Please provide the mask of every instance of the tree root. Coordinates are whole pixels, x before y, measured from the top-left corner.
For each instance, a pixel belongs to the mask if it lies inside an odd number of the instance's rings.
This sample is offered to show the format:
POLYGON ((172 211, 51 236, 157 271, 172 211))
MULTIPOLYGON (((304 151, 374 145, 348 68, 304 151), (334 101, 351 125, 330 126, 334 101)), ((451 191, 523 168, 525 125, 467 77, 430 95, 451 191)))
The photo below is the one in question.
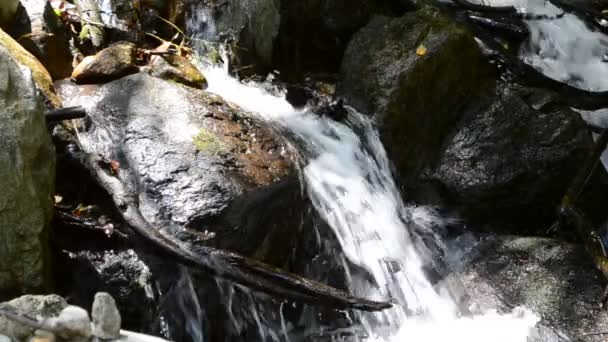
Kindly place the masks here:
POLYGON ((357 298, 337 289, 284 271, 234 253, 210 247, 197 248, 198 254, 186 248, 177 242, 161 233, 158 229, 144 218, 139 209, 138 198, 136 194, 130 193, 128 189, 109 167, 110 163, 99 156, 67 149, 67 153, 89 171, 97 183, 108 192, 120 214, 128 225, 139 235, 154 246, 157 250, 184 265, 200 269, 210 275, 230 280, 256 290, 284 299, 340 309, 355 309, 367 311, 377 311, 392 307, 389 302, 379 302, 357 298))

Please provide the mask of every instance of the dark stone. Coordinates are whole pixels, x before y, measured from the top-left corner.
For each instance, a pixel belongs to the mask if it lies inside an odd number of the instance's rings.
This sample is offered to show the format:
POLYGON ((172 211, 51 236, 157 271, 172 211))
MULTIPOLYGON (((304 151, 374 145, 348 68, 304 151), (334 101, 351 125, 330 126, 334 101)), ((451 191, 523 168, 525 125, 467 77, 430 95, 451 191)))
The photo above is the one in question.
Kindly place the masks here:
POLYGON ((494 70, 481 53, 470 32, 437 9, 429 6, 415 12, 409 12, 400 18, 376 17, 353 37, 346 51, 342 65, 336 94, 363 113, 375 114, 382 140, 402 182, 406 184, 415 180, 419 171, 436 159, 443 141, 460 117, 462 109, 475 100, 481 90, 493 84, 495 76, 494 70))
POLYGON ((485 222, 491 221, 510 222, 518 225, 518 229, 523 229, 523 225, 545 224, 547 228, 555 218, 555 210, 577 170, 582 164, 592 143, 591 137, 579 115, 565 106, 550 103, 537 105, 536 99, 551 98, 552 94, 543 91, 498 83, 495 89, 484 99, 465 111, 464 117, 453 129, 451 136, 445 140, 444 147, 431 178, 440 184, 443 196, 449 204, 455 206, 468 218, 485 222))

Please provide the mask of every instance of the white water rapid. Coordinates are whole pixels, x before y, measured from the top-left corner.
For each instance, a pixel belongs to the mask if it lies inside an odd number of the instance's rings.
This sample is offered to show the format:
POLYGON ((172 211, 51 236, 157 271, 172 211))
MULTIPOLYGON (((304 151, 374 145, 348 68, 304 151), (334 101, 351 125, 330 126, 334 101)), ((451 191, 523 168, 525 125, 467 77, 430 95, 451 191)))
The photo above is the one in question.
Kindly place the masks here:
POLYGON ((524 309, 516 309, 513 313, 502 315, 492 312, 466 317, 461 316, 452 295, 454 289, 438 289, 426 278, 423 268, 435 252, 428 249, 416 231, 432 234, 437 245, 441 245, 440 237, 434 233, 433 226, 441 225, 443 220, 430 209, 404 205, 391 173, 387 156, 376 131, 366 118, 351 109, 347 123, 338 123, 305 110, 296 110, 281 96, 271 95, 258 85, 241 83, 219 68, 208 68, 205 72, 209 85, 208 91, 215 93, 247 110, 252 112, 295 135, 298 147, 308 159, 303 170, 305 187, 317 211, 333 229, 348 260, 368 271, 374 283, 351 276, 350 291, 359 296, 374 299, 395 301, 395 308, 379 313, 356 313, 365 333, 362 341, 488 342, 524 342, 539 318, 524 309))

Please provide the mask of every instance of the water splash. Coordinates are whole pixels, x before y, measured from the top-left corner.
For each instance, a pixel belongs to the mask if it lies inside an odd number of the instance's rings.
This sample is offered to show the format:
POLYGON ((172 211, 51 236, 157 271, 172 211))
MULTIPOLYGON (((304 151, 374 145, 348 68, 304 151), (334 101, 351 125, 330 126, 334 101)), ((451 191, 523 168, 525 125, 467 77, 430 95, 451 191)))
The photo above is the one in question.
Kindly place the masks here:
POLYGON ((525 342, 531 329, 538 321, 538 316, 519 308, 506 315, 490 312, 477 316, 461 317, 459 308, 452 296, 454 289, 436 288, 427 278, 423 266, 433 262, 434 255, 443 247, 439 233, 444 222, 432 209, 405 206, 390 172, 390 163, 377 132, 366 118, 349 107, 349 119, 342 124, 319 116, 307 109, 296 110, 281 96, 272 95, 255 83, 244 84, 228 76, 221 68, 207 68, 205 72, 209 85, 208 91, 213 92, 289 132, 295 144, 308 161, 303 170, 306 189, 317 211, 333 229, 349 262, 366 270, 369 276, 359 278, 353 274, 350 283, 350 291, 359 296, 380 300, 391 299, 397 303, 394 308, 378 313, 355 313, 365 332, 361 340, 370 341, 488 341, 525 342))

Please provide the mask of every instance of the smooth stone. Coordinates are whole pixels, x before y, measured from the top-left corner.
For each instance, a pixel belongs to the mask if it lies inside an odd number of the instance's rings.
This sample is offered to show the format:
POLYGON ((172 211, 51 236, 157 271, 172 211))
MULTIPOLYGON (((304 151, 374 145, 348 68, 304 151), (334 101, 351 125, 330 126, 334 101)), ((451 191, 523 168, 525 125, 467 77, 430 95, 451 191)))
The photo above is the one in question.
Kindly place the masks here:
POLYGON ((99 338, 106 339, 115 339, 120 336, 121 316, 114 299, 111 295, 105 292, 98 292, 95 296, 94 302, 92 307, 93 335, 99 338))

